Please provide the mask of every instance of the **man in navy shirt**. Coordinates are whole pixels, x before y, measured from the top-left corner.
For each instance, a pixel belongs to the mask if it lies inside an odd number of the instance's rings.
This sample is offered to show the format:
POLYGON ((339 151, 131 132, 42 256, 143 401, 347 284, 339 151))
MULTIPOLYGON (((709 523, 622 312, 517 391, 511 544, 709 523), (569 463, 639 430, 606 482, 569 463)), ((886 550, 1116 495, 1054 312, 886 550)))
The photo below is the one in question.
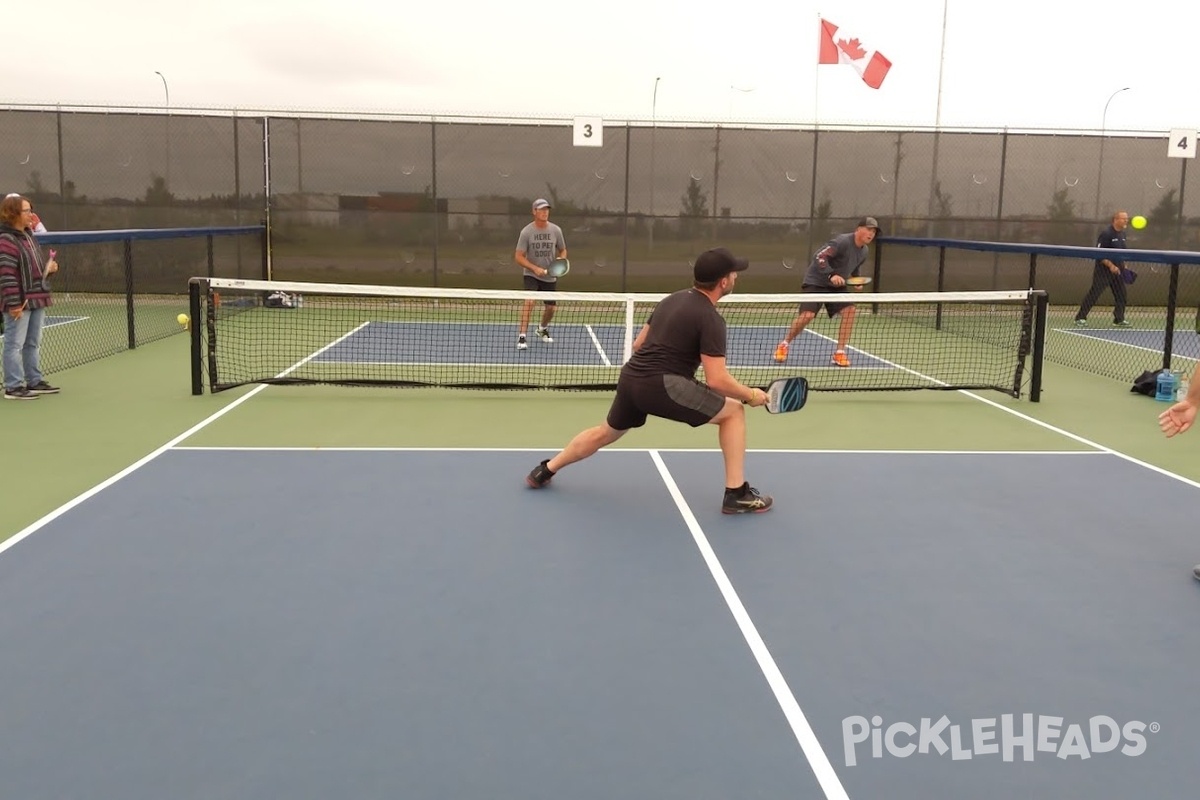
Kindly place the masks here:
MULTIPOLYGON (((1086 326, 1088 314, 1105 289, 1110 289, 1114 298, 1114 325, 1128 328, 1129 324, 1125 319, 1126 297, 1126 289, 1121 273, 1124 264, 1123 260, 1114 258, 1102 258, 1095 261, 1092 284, 1079 309, 1074 321, 1076 326, 1086 326)), ((1102 248, 1126 249, 1126 229, 1130 217, 1126 211, 1118 211, 1113 215, 1111 225, 1100 232, 1095 247, 1102 248)))

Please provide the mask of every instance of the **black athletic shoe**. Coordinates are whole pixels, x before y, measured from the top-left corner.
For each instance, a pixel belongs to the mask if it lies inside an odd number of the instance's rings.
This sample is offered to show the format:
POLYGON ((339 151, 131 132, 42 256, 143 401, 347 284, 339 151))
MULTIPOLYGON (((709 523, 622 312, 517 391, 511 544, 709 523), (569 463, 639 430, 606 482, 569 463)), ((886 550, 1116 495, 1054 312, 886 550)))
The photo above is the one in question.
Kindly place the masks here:
POLYGON ((526 479, 527 484, 532 488, 542 488, 549 484, 555 473, 548 468, 548 459, 543 461, 529 473, 526 479))
POLYGON ((768 511, 773 503, 772 497, 760 493, 757 489, 750 487, 748 483, 744 483, 742 487, 732 490, 726 489, 722 506, 722 513, 727 514, 758 513, 768 511))
POLYGON ((44 380, 42 380, 37 383, 30 385, 27 388, 29 392, 36 395, 49 394, 56 394, 60 392, 60 388, 49 384, 44 380))

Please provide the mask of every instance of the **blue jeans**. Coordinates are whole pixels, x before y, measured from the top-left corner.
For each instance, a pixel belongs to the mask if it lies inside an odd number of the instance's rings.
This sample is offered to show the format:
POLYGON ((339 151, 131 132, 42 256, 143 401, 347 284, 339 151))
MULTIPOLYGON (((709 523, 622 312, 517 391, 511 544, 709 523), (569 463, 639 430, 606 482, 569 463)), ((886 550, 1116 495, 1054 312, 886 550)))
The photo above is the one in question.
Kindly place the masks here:
POLYGON ((39 362, 41 337, 45 318, 45 309, 30 309, 26 308, 18 320, 6 311, 4 315, 3 367, 4 389, 10 391, 25 387, 33 386, 43 380, 39 362))

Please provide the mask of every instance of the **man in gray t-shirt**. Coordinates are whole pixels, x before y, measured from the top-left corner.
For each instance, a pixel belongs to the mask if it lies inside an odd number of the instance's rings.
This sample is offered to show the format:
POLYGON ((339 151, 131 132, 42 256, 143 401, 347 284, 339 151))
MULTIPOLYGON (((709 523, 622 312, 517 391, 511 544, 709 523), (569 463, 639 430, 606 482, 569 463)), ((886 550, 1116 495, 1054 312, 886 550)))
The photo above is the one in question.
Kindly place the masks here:
MULTIPOLYGON (((557 278, 549 275, 548 269, 554 260, 568 257, 562 229, 557 225, 549 222, 550 204, 547 200, 539 198, 532 205, 533 221, 525 226, 519 234, 514 261, 522 267, 524 288, 530 291, 551 292, 556 289, 557 278)), ((551 300, 545 300, 540 325, 536 330, 537 337, 544 343, 553 343, 547 326, 555 313, 556 303, 551 300)), ((524 303, 519 324, 518 349, 527 349, 526 334, 534 302, 532 298, 524 303)))
MULTIPOLYGON (((807 270, 801 288, 801 292, 830 293, 848 292, 846 278, 856 277, 867 256, 869 243, 874 240, 879 230, 878 222, 870 216, 861 219, 853 232, 835 236, 816 253, 807 270)), ((840 314, 837 347, 831 359, 833 364, 842 367, 851 366, 845 350, 853 328, 855 307, 853 303, 812 302, 799 304, 799 313, 775 351, 774 360, 781 363, 787 360, 790 343, 805 329, 824 305, 829 317, 840 314)))

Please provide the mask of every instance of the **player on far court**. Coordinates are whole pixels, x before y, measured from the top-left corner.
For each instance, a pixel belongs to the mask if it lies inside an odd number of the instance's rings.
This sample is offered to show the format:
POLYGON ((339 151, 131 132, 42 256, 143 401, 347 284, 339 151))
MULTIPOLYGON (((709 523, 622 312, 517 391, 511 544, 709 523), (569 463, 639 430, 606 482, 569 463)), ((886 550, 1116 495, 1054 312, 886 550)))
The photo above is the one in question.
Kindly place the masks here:
MULTIPOLYGON (((876 218, 868 216, 860 219, 854 232, 836 235, 816 253, 805 274, 801 288, 802 292, 832 293, 849 291, 845 279, 857 275, 868 254, 868 244, 874 240, 880 229, 876 218)), ((832 357, 832 363, 840 367, 850 367, 850 362, 845 351, 853 329, 855 307, 854 303, 800 303, 798 315, 773 354, 776 362, 787 361, 790 343, 808 326, 824 305, 830 318, 840 314, 837 347, 832 357)))
MULTIPOLYGON (((524 288, 529 291, 546 292, 555 292, 557 278, 550 275, 548 269, 555 259, 564 259, 568 256, 562 229, 558 225, 548 222, 551 206, 547 200, 539 198, 532 205, 533 221, 526 225, 520 233, 515 253, 515 262, 523 268, 524 288)), ((555 313, 556 301, 545 300, 540 326, 536 330, 536 334, 543 343, 553 343, 548 326, 555 313)), ((520 319, 517 349, 527 349, 526 334, 534 302, 532 298, 523 303, 520 319)))
POLYGON ((738 272, 748 269, 748 260, 735 258, 727 249, 719 248, 702 253, 693 265, 693 287, 672 293, 658 303, 633 343, 634 353, 620 371, 616 393, 605 422, 578 433, 561 452, 537 465, 525 479, 531 488, 543 488, 563 467, 586 458, 621 438, 629 429, 643 426, 650 415, 684 423, 695 428, 708 422, 719 426, 718 439, 724 460, 725 486, 721 513, 732 514, 764 512, 771 508, 772 498, 760 493, 745 480, 746 423, 743 403, 758 407, 768 402, 765 391, 740 384, 726 369, 726 322, 715 306, 721 298, 733 291, 738 272), (706 384, 694 377, 698 367, 703 366, 706 384))

